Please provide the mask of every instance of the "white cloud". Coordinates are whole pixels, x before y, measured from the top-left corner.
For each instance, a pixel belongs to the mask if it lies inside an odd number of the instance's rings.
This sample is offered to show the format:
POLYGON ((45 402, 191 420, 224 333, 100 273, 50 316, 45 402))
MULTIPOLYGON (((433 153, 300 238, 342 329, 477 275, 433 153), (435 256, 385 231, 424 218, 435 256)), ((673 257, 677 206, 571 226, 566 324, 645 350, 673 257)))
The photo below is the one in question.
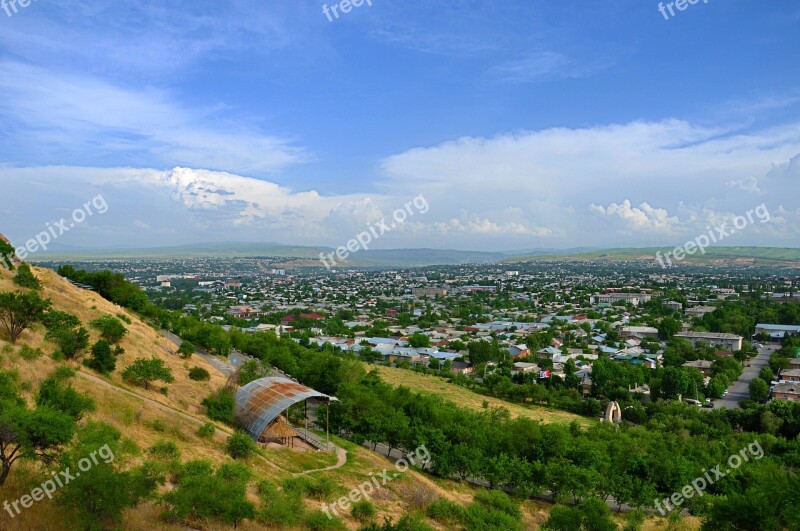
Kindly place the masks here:
POLYGON ((634 230, 649 230, 668 232, 672 231, 678 223, 678 218, 670 215, 665 209, 655 208, 645 202, 638 207, 633 206, 629 199, 625 199, 621 204, 612 203, 606 207, 594 204, 590 204, 590 211, 601 216, 609 218, 617 218, 623 221, 623 225, 634 230))
MULTIPOLYGON (((149 161, 169 166, 177 164, 245 172, 275 172, 308 159, 308 154, 289 140, 263 133, 245 123, 222 119, 221 108, 191 109, 174 102, 167 92, 152 89, 140 90, 119 87, 91 77, 55 74, 48 70, 3 60, 0 67, 4 74, 0 79, 0 116, 8 130, 16 130, 9 140, 18 153, 27 153, 35 145, 38 160, 45 154, 58 160, 80 158, 93 161, 99 154, 116 160, 149 161)), ((227 115, 233 114, 232 109, 225 109, 227 115)))

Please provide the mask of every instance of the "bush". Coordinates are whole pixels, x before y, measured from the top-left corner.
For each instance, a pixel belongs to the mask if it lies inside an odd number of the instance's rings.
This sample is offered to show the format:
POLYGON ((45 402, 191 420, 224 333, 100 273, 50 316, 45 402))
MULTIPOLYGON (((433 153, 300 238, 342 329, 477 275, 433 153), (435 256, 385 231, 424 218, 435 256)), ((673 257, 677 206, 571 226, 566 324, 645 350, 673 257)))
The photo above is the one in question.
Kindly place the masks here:
POLYGON ((163 459, 176 460, 180 458, 180 452, 175 442, 171 441, 159 440, 147 451, 156 458, 163 459))
POLYGON ((33 349, 27 345, 23 345, 18 353, 21 358, 27 361, 32 361, 39 358, 43 356, 43 352, 39 348, 33 349))
POLYGON ((441 499, 429 505, 426 511, 427 516, 434 520, 443 524, 452 525, 463 521, 465 515, 464 513, 464 509, 459 505, 446 499, 441 499))
POLYGON ((43 381, 39 389, 36 400, 37 406, 46 406, 69 415, 77 421, 81 420, 85 412, 95 411, 96 408, 95 403, 91 397, 79 393, 70 386, 64 384, 62 375, 67 373, 58 373, 43 381))
POLYGON ((308 496, 315 499, 322 500, 330 497, 333 493, 336 487, 335 483, 328 477, 321 476, 316 478, 312 478, 305 476, 298 476, 300 477, 286 479, 283 484, 284 490, 291 492, 296 492, 304 496, 308 496))
POLYGON ((119 342, 127 332, 127 330, 120 320, 116 317, 112 315, 103 315, 103 316, 91 322, 90 325, 94 328, 100 331, 102 338, 112 344, 119 342))
POLYGON ((304 501, 302 495, 295 492, 280 491, 272 484, 265 482, 261 482, 258 489, 262 504, 262 508, 258 515, 258 520, 263 524, 281 529, 297 527, 302 519, 306 510, 304 501))
POLYGON ((83 327, 65 328, 48 332, 49 339, 53 340, 58 346, 64 357, 68 359, 74 359, 79 353, 87 348, 89 343, 89 332, 83 327))
MULTIPOLYGON (((374 523, 361 527, 359 531, 432 531, 432 528, 426 524, 422 518, 415 514, 411 515, 407 514, 398 519, 396 523, 392 523, 388 518, 385 519, 383 525, 379 526, 374 523)), ((490 531, 488 530, 502 529, 506 531, 503 527, 488 526, 479 529, 490 531)))
POLYGON ((507 531, 520 530, 522 529, 521 523, 516 519, 501 511, 489 508, 479 504, 473 503, 466 509, 465 516, 466 528, 470 530, 487 530, 502 529, 507 531))
POLYGON ((41 289, 41 284, 37 278, 34 275, 30 267, 26 262, 19 265, 16 275, 15 274, 13 281, 14 283, 22 287, 37 290, 41 289))
POLYGON ((226 452, 234 459, 246 459, 255 452, 256 446, 253 440, 245 432, 237 431, 227 439, 226 452))
POLYGON ((360 500, 352 504, 351 515, 360 522, 365 522, 372 519, 375 516, 376 512, 374 505, 368 500, 360 500))
POLYGON ((216 428, 214 424, 209 422, 205 424, 198 429, 198 435, 203 438, 209 438, 214 436, 216 432, 216 428))
POLYGON ((110 374, 116 369, 116 359, 111 350, 108 341, 100 339, 92 348, 92 354, 91 358, 84 361, 84 365, 92 369, 101 374, 110 374))
POLYGON ((196 381, 206 381, 210 380, 210 373, 206 369, 199 367, 194 367, 189 370, 189 375, 188 373, 190 379, 196 381))
POLYGON ((69 329, 78 327, 81 323, 78 317, 69 313, 56 310, 51 310, 46 313, 42 319, 42 322, 48 330, 48 339, 49 337, 49 332, 62 329, 69 329))
POLYGON ((311 531, 322 531, 333 530, 335 531, 347 529, 339 518, 331 518, 321 511, 311 511, 305 516, 304 520, 305 528, 311 531))
MULTIPOLYGON (((177 488, 165 494, 164 499, 169 509, 163 514, 170 523, 183 522, 187 520, 203 520, 213 518, 235 528, 245 519, 253 519, 256 515, 255 507, 247 499, 247 480, 249 473, 239 465, 222 465, 215 474, 207 462, 192 462, 185 465, 183 470, 179 472, 177 488)), ((219 525, 209 525, 208 528, 219 528, 219 525)))
POLYGON ((518 504, 511 499, 507 494, 499 490, 480 490, 474 497, 474 501, 483 505, 488 508, 498 510, 516 519, 521 519, 521 512, 518 504))
POLYGON ((236 403, 233 390, 227 387, 222 387, 201 402, 207 409, 207 416, 213 420, 216 420, 230 425, 234 425, 234 415, 236 403))

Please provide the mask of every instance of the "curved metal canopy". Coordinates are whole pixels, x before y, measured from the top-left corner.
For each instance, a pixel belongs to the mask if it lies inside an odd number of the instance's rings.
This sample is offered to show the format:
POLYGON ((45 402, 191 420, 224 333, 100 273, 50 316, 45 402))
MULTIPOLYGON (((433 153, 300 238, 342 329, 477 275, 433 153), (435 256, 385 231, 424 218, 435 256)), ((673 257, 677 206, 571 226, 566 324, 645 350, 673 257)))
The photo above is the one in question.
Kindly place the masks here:
POLYGON ((238 389, 236 396, 236 406, 235 417, 240 427, 246 431, 256 441, 263 432, 280 414, 291 406, 310 398, 317 398, 327 401, 337 401, 337 399, 316 391, 287 378, 279 377, 266 377, 252 382, 238 389))

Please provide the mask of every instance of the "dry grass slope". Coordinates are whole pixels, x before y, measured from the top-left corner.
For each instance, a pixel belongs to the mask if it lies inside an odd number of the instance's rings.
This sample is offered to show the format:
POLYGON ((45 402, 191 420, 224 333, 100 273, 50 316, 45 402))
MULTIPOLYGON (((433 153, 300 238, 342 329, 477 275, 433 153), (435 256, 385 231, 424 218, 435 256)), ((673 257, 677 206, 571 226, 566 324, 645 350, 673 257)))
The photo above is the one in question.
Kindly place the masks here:
MULTIPOLYGON (((526 406, 479 394, 460 386, 449 383, 437 376, 431 375, 426 375, 409 370, 378 366, 377 368, 382 379, 391 385, 408 387, 411 391, 438 395, 461 406, 484 411, 483 402, 488 402, 490 408, 503 407, 509 411, 512 417, 525 417, 545 423, 551 423, 555 422, 566 423, 576 421, 585 426, 591 424, 593 420, 567 412, 533 405, 526 406)), ((365 365, 368 371, 377 367, 370 365, 365 365)))

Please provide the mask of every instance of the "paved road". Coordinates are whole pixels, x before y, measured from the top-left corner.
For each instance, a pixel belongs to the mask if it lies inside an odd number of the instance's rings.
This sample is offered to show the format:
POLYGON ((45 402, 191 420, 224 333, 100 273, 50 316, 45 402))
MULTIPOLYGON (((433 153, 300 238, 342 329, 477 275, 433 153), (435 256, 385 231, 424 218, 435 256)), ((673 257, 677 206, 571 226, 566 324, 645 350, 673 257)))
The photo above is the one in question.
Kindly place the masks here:
POLYGON ((760 349, 757 356, 749 360, 750 366, 744 368, 743 372, 739 379, 728 388, 728 396, 714 401, 715 407, 732 409, 737 408, 740 401, 749 399, 749 385, 752 380, 758 376, 762 368, 768 365, 769 359, 772 353, 780 346, 767 344, 764 348, 760 349))
MULTIPOLYGON (((225 376, 230 377, 235 372, 233 367, 231 364, 224 360, 199 348, 195 348, 195 353, 203 358, 211 364, 211 365, 225 376)), ((179 347, 183 340, 178 336, 162 328, 161 333, 174 344, 179 347)))

